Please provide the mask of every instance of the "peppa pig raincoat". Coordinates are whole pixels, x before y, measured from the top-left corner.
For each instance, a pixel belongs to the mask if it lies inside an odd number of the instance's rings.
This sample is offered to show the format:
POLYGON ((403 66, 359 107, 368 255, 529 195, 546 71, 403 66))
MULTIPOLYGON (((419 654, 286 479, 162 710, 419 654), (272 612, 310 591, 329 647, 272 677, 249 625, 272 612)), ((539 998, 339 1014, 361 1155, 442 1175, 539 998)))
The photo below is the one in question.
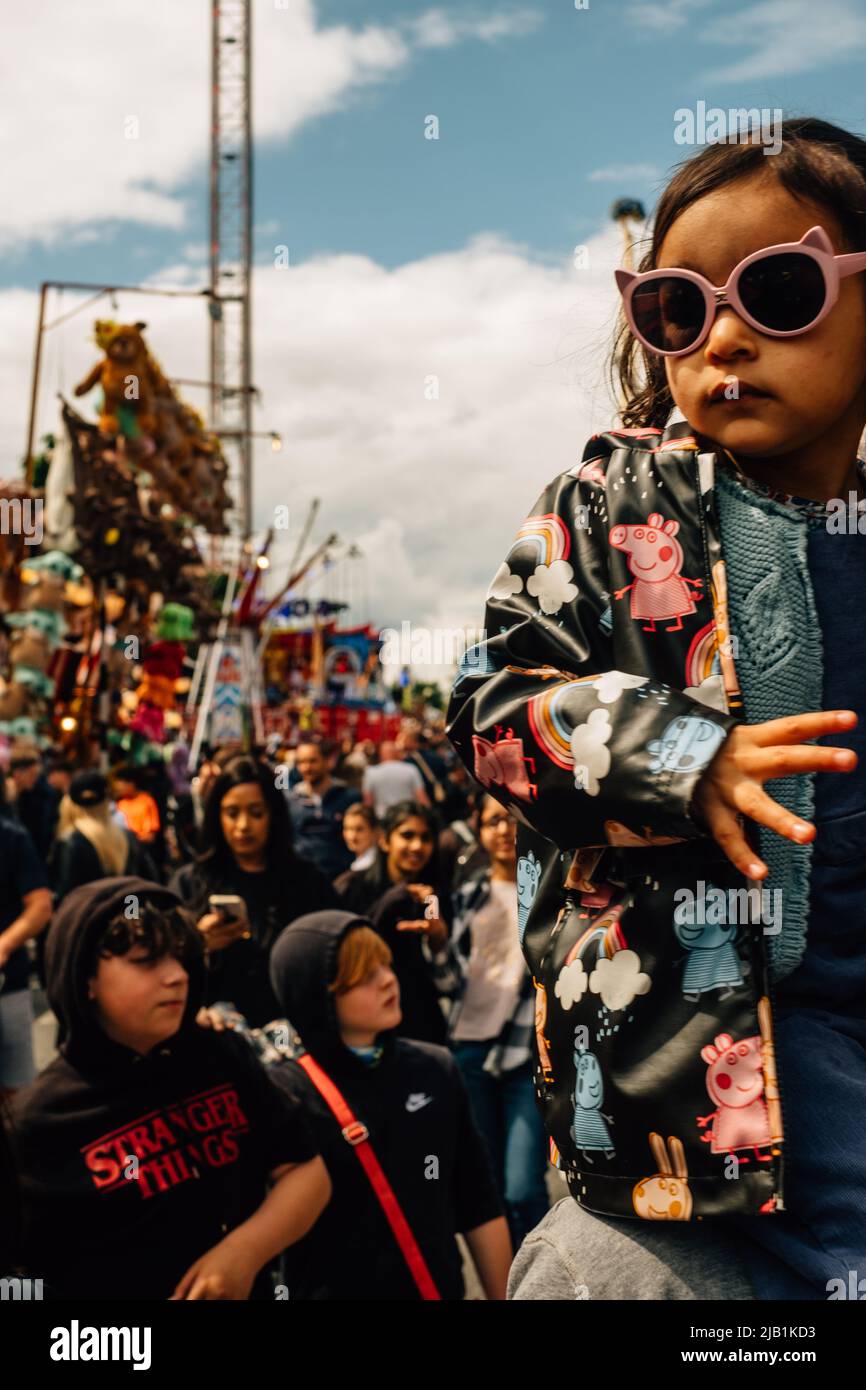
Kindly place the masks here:
POLYGON ((777 1080, 773 1045, 773 993, 760 892, 736 872, 690 812, 699 777, 744 711, 728 634, 725 570, 714 491, 714 446, 681 421, 661 429, 611 430, 589 440, 582 461, 550 483, 523 524, 488 590, 483 639, 463 655, 446 715, 449 738, 471 772, 518 820, 518 918, 521 943, 536 986, 536 1094, 550 1135, 552 1155, 581 1206, 610 1216, 668 1220, 768 1213, 783 1209, 783 1076, 777 1080), (677 1163, 660 1172, 657 1154, 677 1153, 677 1163))

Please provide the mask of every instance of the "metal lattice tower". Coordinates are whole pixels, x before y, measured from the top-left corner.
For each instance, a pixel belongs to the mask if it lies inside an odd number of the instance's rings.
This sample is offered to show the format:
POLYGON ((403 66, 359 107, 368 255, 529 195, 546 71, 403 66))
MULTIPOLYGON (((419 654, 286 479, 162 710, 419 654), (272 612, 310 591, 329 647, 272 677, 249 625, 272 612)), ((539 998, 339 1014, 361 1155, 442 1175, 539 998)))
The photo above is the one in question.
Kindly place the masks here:
POLYGON ((243 539, 249 536, 252 524, 252 392, 250 283, 252 241, 251 24, 251 0, 212 0, 211 180, 210 233, 211 303, 210 382, 211 427, 222 436, 229 465, 229 485, 235 505, 235 528, 243 539))

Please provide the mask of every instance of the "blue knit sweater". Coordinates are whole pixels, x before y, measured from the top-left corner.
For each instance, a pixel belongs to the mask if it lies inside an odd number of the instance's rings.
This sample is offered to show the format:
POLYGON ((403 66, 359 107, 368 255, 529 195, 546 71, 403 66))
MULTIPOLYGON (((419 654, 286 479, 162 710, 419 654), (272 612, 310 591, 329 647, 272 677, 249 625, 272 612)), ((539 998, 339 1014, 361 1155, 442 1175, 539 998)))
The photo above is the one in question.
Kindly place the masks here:
MULTIPOLYGON (((731 635, 736 639, 734 654, 747 722, 754 723, 822 708, 823 657, 820 627, 807 563, 808 517, 804 512, 751 489, 720 467, 716 476, 716 494, 727 575, 731 635)), ((806 943, 812 846, 795 844, 759 826, 759 847, 770 873, 762 887, 782 890, 782 932, 768 935, 771 976, 777 980, 789 974, 801 962, 806 943)), ((769 794, 802 820, 812 820, 814 805, 814 773, 774 779, 767 787, 769 794)))

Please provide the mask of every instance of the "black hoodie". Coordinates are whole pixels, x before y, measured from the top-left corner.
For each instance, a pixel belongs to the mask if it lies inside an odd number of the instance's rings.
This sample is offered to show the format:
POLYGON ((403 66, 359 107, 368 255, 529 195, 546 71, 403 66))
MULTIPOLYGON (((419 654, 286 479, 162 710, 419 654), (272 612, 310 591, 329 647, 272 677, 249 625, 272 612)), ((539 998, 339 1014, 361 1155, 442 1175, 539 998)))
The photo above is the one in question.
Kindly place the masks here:
MULTIPOLYGON (((176 1033, 144 1057, 108 1038, 95 1018, 87 989, 96 937, 133 894, 155 905, 178 906, 180 900, 169 889, 130 877, 100 880, 71 892, 54 918, 46 946, 47 992, 59 1022, 60 1054, 14 1102, 12 1121, 24 1203, 24 1264, 31 1277, 41 1277, 53 1298, 167 1299, 189 1266, 258 1208, 265 1196, 267 1175, 281 1164, 305 1162, 317 1154, 306 1122, 267 1076, 246 1044, 232 1036, 203 1030, 194 1023, 203 987, 203 961, 189 965, 190 985, 185 1015, 176 1033)), ((259 1278, 256 1291, 264 1292, 268 1282, 259 1278)))
MULTIPOLYGON (((455 1237, 503 1214, 482 1140, 472 1119, 468 1096, 451 1054, 443 1047, 382 1034, 383 1056, 372 1068, 343 1044, 338 1031, 334 997, 327 988, 336 977, 338 948, 348 930, 370 922, 349 912, 325 911, 302 916, 283 931, 271 953, 271 979, 275 991, 311 1055, 337 1085, 355 1115, 369 1129, 372 1146, 394 1190, 443 1299, 463 1297, 461 1258, 455 1237)), ((413 1300, 420 1298, 398 1246, 353 1148, 345 1141, 333 1115, 301 1067, 292 1060, 274 1067, 272 1077, 305 1108, 333 1183, 333 1199, 312 1231, 286 1253, 284 1269, 290 1299, 413 1300)))

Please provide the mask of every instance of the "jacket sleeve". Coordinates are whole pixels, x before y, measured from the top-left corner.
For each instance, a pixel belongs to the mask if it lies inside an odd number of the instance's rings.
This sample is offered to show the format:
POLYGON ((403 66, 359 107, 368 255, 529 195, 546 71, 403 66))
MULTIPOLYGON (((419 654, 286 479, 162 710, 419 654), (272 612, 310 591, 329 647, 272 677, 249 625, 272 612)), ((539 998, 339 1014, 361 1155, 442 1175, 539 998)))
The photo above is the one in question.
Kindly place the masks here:
POLYGON ((651 678, 653 672, 615 668, 607 570, 607 512, 599 486, 565 472, 547 487, 524 524, 488 589, 482 640, 463 654, 447 711, 447 734, 472 774, 524 823, 564 850, 628 842, 628 832, 649 841, 696 838, 705 833, 688 814, 692 796, 703 770, 737 720, 651 678))

